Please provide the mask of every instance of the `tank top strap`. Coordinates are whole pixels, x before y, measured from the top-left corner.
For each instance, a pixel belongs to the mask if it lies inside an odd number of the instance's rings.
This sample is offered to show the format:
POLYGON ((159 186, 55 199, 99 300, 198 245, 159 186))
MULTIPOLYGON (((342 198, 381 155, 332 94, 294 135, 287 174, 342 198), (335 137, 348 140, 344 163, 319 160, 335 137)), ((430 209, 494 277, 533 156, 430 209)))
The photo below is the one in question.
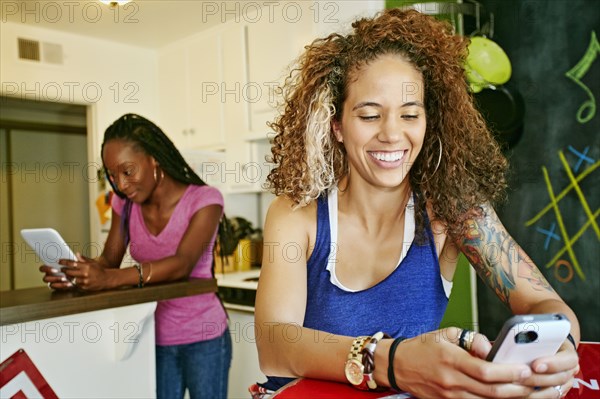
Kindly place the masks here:
POLYGON ((331 236, 329 220, 329 214, 327 198, 327 192, 324 192, 317 200, 317 232, 314 249, 308 260, 308 266, 313 265, 326 264, 330 251, 331 236))

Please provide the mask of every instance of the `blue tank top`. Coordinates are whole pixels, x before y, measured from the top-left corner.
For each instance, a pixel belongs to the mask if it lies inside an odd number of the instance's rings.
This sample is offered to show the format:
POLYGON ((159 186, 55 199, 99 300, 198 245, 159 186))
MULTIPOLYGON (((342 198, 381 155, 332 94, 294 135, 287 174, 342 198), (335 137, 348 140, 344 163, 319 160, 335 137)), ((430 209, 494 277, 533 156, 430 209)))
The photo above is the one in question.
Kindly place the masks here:
MULTIPOLYGON (((307 303, 303 326, 309 328, 337 335, 351 336, 372 335, 381 330, 395 338, 401 336, 409 338, 437 329, 445 312, 448 301, 442 284, 439 263, 428 218, 425 213, 427 241, 421 245, 414 240, 404 258, 396 269, 382 281, 370 288, 355 292, 345 291, 331 283, 329 273, 326 269, 331 248, 331 240, 327 194, 318 198, 317 207, 317 235, 314 249, 307 263, 307 303)), ((275 390, 294 379, 269 376, 267 383, 262 385, 269 389, 275 390)))
POLYGON ((327 198, 323 196, 318 199, 317 218, 317 233, 315 247, 307 263, 307 303, 304 323, 305 327, 347 336, 371 335, 381 330, 394 337, 412 337, 438 328, 448 303, 441 280, 439 264, 428 219, 426 228, 427 240, 422 246, 414 240, 405 257, 397 268, 386 278, 374 286, 358 292, 347 292, 333 285, 326 267, 331 247, 331 241, 327 198))

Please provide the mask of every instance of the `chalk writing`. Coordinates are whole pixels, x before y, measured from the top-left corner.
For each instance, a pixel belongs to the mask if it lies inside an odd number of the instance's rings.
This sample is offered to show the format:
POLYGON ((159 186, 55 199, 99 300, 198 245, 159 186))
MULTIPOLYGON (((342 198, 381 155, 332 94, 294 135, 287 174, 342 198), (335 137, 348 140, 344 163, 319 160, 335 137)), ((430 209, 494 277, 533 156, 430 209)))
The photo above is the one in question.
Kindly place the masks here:
POLYGON ((590 98, 582 104, 578 110, 576 118, 579 123, 586 123, 594 117, 596 112, 596 103, 594 95, 591 91, 581 80, 588 71, 600 51, 600 44, 597 39, 595 31, 592 31, 589 45, 584 55, 576 65, 564 74, 584 90, 590 98))

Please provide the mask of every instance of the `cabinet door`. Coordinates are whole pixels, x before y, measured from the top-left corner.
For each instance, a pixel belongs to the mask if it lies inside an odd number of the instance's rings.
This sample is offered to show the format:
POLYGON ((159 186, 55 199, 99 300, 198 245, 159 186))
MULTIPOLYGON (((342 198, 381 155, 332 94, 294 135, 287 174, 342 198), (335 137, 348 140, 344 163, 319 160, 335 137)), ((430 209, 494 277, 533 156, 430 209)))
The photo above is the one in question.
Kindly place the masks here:
POLYGON ((225 143, 223 124, 222 88, 223 84, 222 73, 222 63, 220 35, 216 33, 199 36, 189 43, 187 50, 188 54, 189 94, 189 115, 192 132, 189 143, 192 148, 201 148, 222 147, 225 143))
POLYGON ((243 140, 247 134, 249 130, 248 84, 247 71, 247 45, 246 47, 247 28, 244 24, 230 23, 221 33, 221 43, 223 62, 223 84, 221 89, 224 108, 224 126, 226 139, 228 143, 239 140, 243 140))
POLYGON ((187 79, 187 55, 185 47, 180 46, 161 51, 159 58, 159 92, 160 118, 156 122, 175 144, 179 148, 186 147, 189 129, 187 106, 188 102, 187 79))
MULTIPOLYGON (((278 15, 271 20, 267 18, 262 18, 256 23, 248 24, 248 62, 250 122, 250 129, 255 138, 265 138, 269 129, 266 123, 273 120, 276 115, 275 105, 282 99, 275 94, 275 88, 282 83, 289 73, 288 66, 300 55, 312 34, 312 21, 308 10, 303 10, 304 17, 297 20, 288 18, 278 15)), ((296 6, 306 7, 313 2, 298 2, 296 6)))
POLYGON ((246 176, 248 165, 251 161, 249 144, 247 140, 249 132, 249 115, 247 65, 246 28, 245 24, 235 24, 231 23, 221 34, 223 55, 223 74, 224 110, 225 116, 224 121, 227 143, 227 161, 223 175, 226 179, 227 188, 229 192, 246 192, 255 190, 253 181, 246 176))
MULTIPOLYGON (((266 378, 260 370, 256 345, 256 340, 254 328, 254 314, 246 311, 233 309, 227 304, 230 321, 230 330, 232 339, 233 351, 233 357, 229 375, 228 396, 234 398, 243 398, 248 397, 248 387, 257 382, 264 382, 266 378)), ((264 330, 261 334, 268 334, 264 330)))

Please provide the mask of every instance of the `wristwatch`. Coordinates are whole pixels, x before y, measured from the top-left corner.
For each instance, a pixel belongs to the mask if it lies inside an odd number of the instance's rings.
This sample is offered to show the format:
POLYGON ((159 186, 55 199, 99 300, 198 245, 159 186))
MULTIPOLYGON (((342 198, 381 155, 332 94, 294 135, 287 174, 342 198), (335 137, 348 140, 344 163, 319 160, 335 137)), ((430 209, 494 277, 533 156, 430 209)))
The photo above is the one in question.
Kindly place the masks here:
POLYGON ((357 388, 363 390, 368 390, 367 379, 364 372, 364 367, 362 359, 362 350, 366 342, 372 338, 369 336, 358 336, 353 342, 345 364, 345 376, 350 383, 357 388))

